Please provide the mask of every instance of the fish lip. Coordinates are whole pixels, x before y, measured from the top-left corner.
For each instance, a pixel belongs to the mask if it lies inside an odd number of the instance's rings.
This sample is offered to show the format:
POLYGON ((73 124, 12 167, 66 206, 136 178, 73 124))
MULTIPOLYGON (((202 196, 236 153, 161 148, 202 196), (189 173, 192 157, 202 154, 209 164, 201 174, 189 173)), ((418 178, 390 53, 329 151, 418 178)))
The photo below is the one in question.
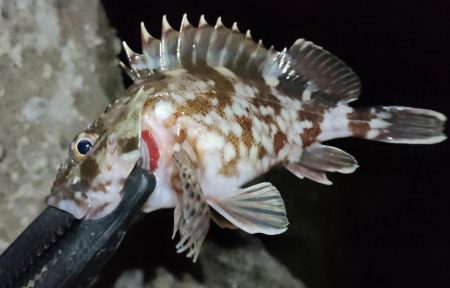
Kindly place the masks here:
POLYGON ((83 193, 81 194, 87 195, 88 187, 88 185, 81 180, 80 180, 72 184, 67 184, 62 181, 55 181, 52 186, 50 196, 62 195, 64 199, 69 199, 73 197, 67 197, 67 195, 74 194, 78 192, 83 193))
POLYGON ((47 196, 45 200, 48 205, 55 207, 64 211, 72 215, 76 218, 79 219, 83 218, 87 216, 92 205, 87 193, 87 187, 79 181, 77 183, 70 185, 63 183, 55 184, 52 186, 50 195, 47 196))

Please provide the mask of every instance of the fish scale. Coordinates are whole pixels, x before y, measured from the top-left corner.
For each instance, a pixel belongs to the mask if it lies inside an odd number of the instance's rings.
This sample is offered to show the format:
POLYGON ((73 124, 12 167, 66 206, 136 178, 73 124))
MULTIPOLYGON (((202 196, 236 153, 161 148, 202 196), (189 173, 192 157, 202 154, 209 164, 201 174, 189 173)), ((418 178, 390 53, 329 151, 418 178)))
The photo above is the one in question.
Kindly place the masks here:
MULTIPOLYGON (((224 76, 216 75, 214 83, 230 82, 221 86, 228 87, 229 91, 219 90, 213 85, 208 85, 205 81, 201 86, 205 90, 201 91, 195 88, 196 98, 191 99, 181 96, 174 99, 173 95, 185 95, 201 82, 202 77, 196 78, 194 73, 188 71, 177 73, 177 76, 168 76, 164 81, 171 84, 169 94, 165 96, 160 96, 149 99, 144 106, 148 107, 145 113, 152 114, 157 113, 161 102, 172 105, 172 114, 163 116, 168 118, 175 117, 177 121, 171 121, 171 125, 180 125, 176 130, 186 130, 188 139, 194 147, 197 140, 196 134, 191 137, 190 128, 195 127, 216 135, 222 138, 225 144, 221 157, 224 164, 220 171, 224 175, 233 176, 239 173, 237 169, 240 160, 246 161, 250 158, 254 162, 252 166, 256 173, 264 173, 273 165, 287 161, 288 157, 299 159, 302 149, 302 139, 316 137, 315 133, 303 128, 312 125, 308 119, 301 119, 301 111, 289 107, 300 107, 301 104, 281 106, 281 101, 274 103, 275 95, 269 95, 273 98, 260 95, 258 89, 253 90, 251 86, 240 81, 238 77, 228 78, 224 76), (217 104, 213 105, 214 99, 221 98, 217 104), (248 99, 258 99, 254 104, 248 99), (290 142, 287 135, 293 135, 290 142), (298 124, 300 128, 294 127, 294 123, 298 124), (278 153, 284 149, 283 154, 278 153), (266 102, 266 98, 271 100, 266 102)), ((197 149, 197 157, 207 152, 197 149)), ((298 102, 287 97, 284 102, 298 102)), ((200 163, 206 168, 208 163, 200 163)), ((226 75, 233 73, 229 70, 226 75)), ((263 83, 259 85, 267 85, 263 83)))
POLYGON ((221 227, 238 228, 248 233, 280 234, 287 229, 288 221, 284 202, 278 190, 270 183, 259 183, 249 187, 245 185, 275 167, 284 167, 297 176, 328 185, 332 184, 325 174, 329 172, 352 173, 358 166, 356 159, 338 148, 325 145, 321 142, 342 137, 355 137, 385 142, 413 144, 435 144, 447 139, 442 130, 447 119, 443 114, 430 110, 398 106, 386 107, 352 108, 348 104, 358 98, 361 91, 361 84, 356 74, 343 62, 321 47, 300 38, 288 49, 280 51, 265 48, 261 41, 254 42, 249 32, 242 34, 234 23, 230 30, 224 26, 219 18, 215 26, 210 26, 202 16, 197 27, 191 25, 184 14, 180 31, 174 30, 163 16, 161 40, 152 37, 141 23, 142 54, 134 52, 124 42, 124 47, 130 66, 121 65, 134 82, 122 98, 114 103, 86 130, 77 135, 70 146, 68 159, 61 166, 47 202, 80 218, 96 219, 110 213, 120 203, 123 184, 135 165, 139 165, 153 172, 157 179, 156 188, 144 206, 143 211, 148 212, 163 208, 174 208, 174 232, 179 231, 181 239, 177 245, 178 252, 188 251, 187 256, 196 260, 209 228, 210 218, 221 227), (90 151, 77 151, 79 141, 90 141, 90 151))

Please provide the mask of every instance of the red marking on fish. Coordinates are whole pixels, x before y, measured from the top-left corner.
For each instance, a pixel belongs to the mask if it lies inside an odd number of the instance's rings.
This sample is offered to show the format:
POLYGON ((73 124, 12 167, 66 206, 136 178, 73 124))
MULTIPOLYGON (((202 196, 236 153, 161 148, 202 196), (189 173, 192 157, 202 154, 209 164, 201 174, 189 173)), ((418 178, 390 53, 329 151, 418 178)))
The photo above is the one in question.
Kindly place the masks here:
POLYGON ((155 171, 158 167, 158 161, 160 156, 159 151, 157 144, 155 140, 151 134, 150 131, 146 130, 147 131, 142 131, 141 136, 145 143, 149 153, 150 157, 150 162, 149 167, 150 171, 155 171))

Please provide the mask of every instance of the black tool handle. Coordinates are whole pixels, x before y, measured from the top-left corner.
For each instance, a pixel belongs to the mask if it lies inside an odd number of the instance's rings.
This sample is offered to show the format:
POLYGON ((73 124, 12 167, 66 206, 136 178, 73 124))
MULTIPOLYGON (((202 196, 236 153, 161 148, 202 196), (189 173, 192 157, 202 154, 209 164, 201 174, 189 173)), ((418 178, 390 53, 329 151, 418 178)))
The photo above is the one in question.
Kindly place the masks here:
POLYGON ((136 167, 124 185, 124 196, 118 207, 110 214, 98 220, 77 220, 72 215, 53 207, 47 207, 8 248, 0 257, 0 287, 46 287, 86 287, 112 255, 125 235, 127 229, 138 214, 139 210, 148 198, 156 185, 155 176, 144 169, 136 167))

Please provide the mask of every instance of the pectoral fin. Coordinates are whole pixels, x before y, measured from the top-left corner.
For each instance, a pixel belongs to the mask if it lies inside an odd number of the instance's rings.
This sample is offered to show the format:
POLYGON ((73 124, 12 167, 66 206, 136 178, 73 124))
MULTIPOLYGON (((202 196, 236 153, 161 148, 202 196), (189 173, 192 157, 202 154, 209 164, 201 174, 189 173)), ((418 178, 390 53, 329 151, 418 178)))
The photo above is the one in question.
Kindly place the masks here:
POLYGON ((234 225, 250 234, 261 233, 270 235, 279 234, 283 232, 287 229, 288 221, 285 208, 284 203, 277 189, 270 183, 265 182, 243 189, 238 190, 237 193, 218 199, 208 199, 208 204, 216 210, 220 214, 234 225))
POLYGON ((176 247, 179 254, 189 249, 187 257, 193 257, 193 262, 196 262, 202 244, 209 229, 210 221, 210 211, 197 178, 195 166, 187 153, 183 150, 173 153, 173 161, 180 177, 182 186, 183 194, 175 209, 174 216, 174 226, 173 239, 179 229, 181 238, 176 247))
POLYGON ((223 229, 236 229, 238 228, 220 214, 213 209, 211 209, 210 212, 210 216, 216 225, 223 229))

